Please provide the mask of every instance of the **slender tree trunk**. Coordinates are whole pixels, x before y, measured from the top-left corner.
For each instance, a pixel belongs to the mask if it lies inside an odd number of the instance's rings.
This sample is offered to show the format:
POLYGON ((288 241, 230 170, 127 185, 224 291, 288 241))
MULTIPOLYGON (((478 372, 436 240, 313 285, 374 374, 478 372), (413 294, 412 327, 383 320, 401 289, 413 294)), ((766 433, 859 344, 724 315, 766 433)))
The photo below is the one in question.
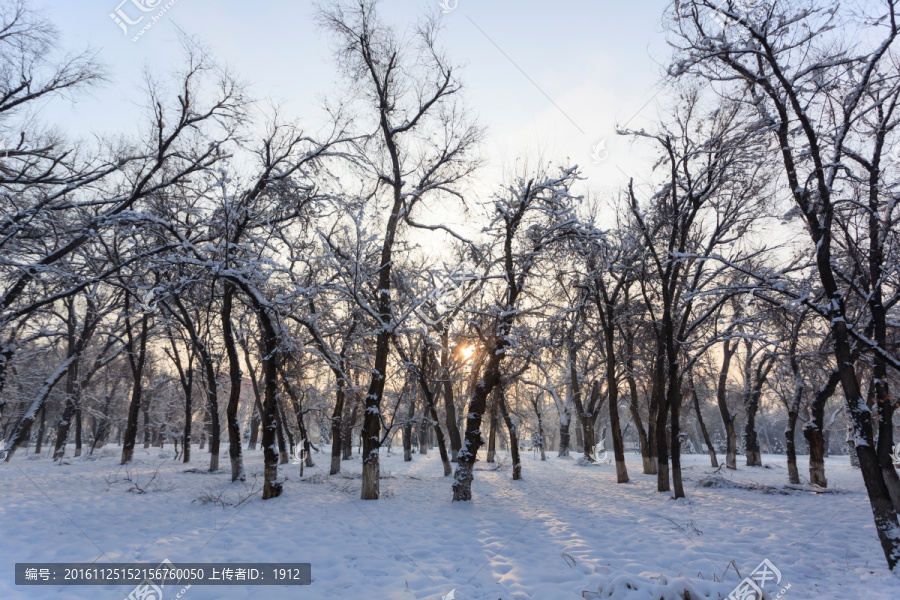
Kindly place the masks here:
MULTIPOLYGON (((302 397, 298 397, 287 376, 287 374, 282 365, 279 369, 284 385, 285 390, 290 400, 296 418, 298 431, 301 438, 299 442, 303 450, 303 462, 306 467, 314 467, 315 465, 312 455, 312 445, 307 430, 304 419, 304 413, 302 403, 302 397)), ((290 437, 290 430, 288 427, 288 434, 290 437)), ((301 468, 301 476, 303 471, 301 468)))
POLYGON ((677 365, 670 364, 669 375, 670 379, 668 393, 668 403, 670 410, 671 432, 670 436, 671 454, 672 474, 674 493, 676 499, 685 497, 683 485, 680 459, 681 451, 680 422, 680 410, 682 402, 681 388, 677 371, 677 365))
POLYGON ((80 400, 76 408, 75 417, 75 451, 74 455, 76 458, 82 456, 82 412, 80 402, 80 400))
POLYGON ((655 428, 655 419, 653 415, 649 415, 647 430, 644 428, 640 412, 638 388, 634 374, 634 359, 635 355, 634 344, 634 336, 631 322, 628 318, 620 329, 625 347, 626 367, 626 381, 629 387, 630 399, 630 412, 635 426, 638 432, 643 470, 643 474, 656 474, 656 463, 654 454, 655 442, 655 437, 651 439, 649 430, 655 428))
MULTIPOLYGON (((66 398, 62 417, 57 425, 57 433, 53 456, 54 460, 61 460, 64 456, 71 423, 78 407, 78 390, 80 357, 75 356, 66 374, 65 394, 66 398)), ((67 337, 67 356, 74 356, 78 342, 76 338, 79 334, 76 330, 76 315, 74 301, 66 301, 68 312, 66 321, 67 337)), ((88 327, 88 322, 91 318, 91 311, 89 307, 85 319, 85 331, 88 327)))
POLYGON ((542 414, 540 406, 542 396, 540 394, 531 401, 536 416, 538 428, 538 438, 537 440, 541 457, 541 461, 546 461, 545 442, 545 437, 543 425, 542 414))
MULTIPOLYGON (((132 374, 132 385, 131 398, 122 446, 122 453, 121 464, 127 464, 132 460, 137 436, 138 422, 142 400, 142 379, 146 353, 146 344, 148 335, 149 315, 145 314, 141 318, 141 329, 136 348, 133 336, 130 318, 126 316, 125 321, 126 327, 128 359, 132 374)), ((126 294, 126 312, 130 310, 129 294, 126 294)))
MULTIPOLYGON (((614 376, 608 380, 609 409, 610 413, 610 425, 612 433, 617 476, 617 483, 627 483, 629 479, 625 462, 625 458, 623 437, 620 425, 618 410, 618 387, 614 376)), ((599 398, 599 382, 595 382, 595 388, 593 393, 599 398)))
POLYGON ((242 444, 240 426, 238 419, 243 374, 241 370, 232 322, 233 298, 236 290, 232 282, 226 281, 224 285, 223 302, 221 312, 223 339, 229 366, 229 379, 230 383, 228 403, 226 407, 226 423, 229 439, 229 453, 232 481, 245 481, 242 452, 242 444))
POLYGON ((595 451, 596 443, 594 428, 594 414, 588 411, 582 399, 581 384, 578 377, 577 366, 577 352, 574 344, 570 339, 569 343, 567 364, 569 373, 569 389, 580 425, 583 459, 592 462, 596 461, 595 451))
POLYGON ((644 463, 644 474, 658 475, 658 465, 657 452, 658 454, 657 428, 659 407, 655 404, 651 397, 648 421, 648 454, 647 459, 644 463))
POLYGON ((450 366, 451 358, 449 344, 449 330, 445 327, 441 334, 441 369, 442 385, 440 390, 443 396, 445 411, 445 422, 450 443, 451 457, 451 462, 456 462, 459 451, 462 445, 462 441, 458 425, 452 381, 450 375, 450 366))
POLYGON ((332 444, 330 474, 334 475, 340 472, 341 468, 341 454, 343 439, 343 428, 342 417, 344 409, 345 399, 345 383, 343 378, 339 378, 337 384, 336 398, 331 420, 332 444))
POLYGON ((707 446, 712 468, 718 468, 719 466, 715 450, 702 416, 701 408, 699 399, 693 379, 693 373, 689 373, 689 379, 690 391, 694 404, 695 410, 702 435, 704 443, 707 446))
POLYGON ((150 447, 151 437, 150 438, 151 430, 149 408, 149 402, 150 398, 148 396, 144 396, 141 407, 143 416, 143 426, 142 430, 143 446, 145 449, 150 447))
POLYGON ((559 434, 558 457, 569 457, 570 441, 570 421, 568 414, 564 415, 560 414, 559 434), (563 416, 568 417, 563 419, 563 416))
POLYGON ((415 411, 415 399, 413 394, 406 394, 408 398, 408 404, 406 418, 402 431, 403 439, 403 454, 405 462, 412 462, 412 456, 413 423, 415 411))
POLYGON ((486 460, 487 463, 495 463, 497 430, 499 426, 498 412, 497 409, 497 399, 494 395, 490 404, 490 426, 488 446, 486 460))
POLYGON ((40 417, 34 453, 37 455, 41 454, 46 422, 46 403, 43 403, 40 409, 40 417))
MULTIPOLYGON (((80 360, 77 357, 73 362, 69 370, 66 375, 66 384, 65 388, 66 400, 62 417, 58 424, 53 456, 54 460, 61 460, 65 454, 65 449, 72 421, 80 411, 80 394, 79 389, 78 372, 80 360)), ((74 349, 74 339, 71 345, 71 349, 74 349)))
POLYGON ((182 443, 183 452, 181 461, 185 464, 190 463, 192 440, 192 431, 193 409, 192 403, 193 385, 193 368, 190 364, 187 369, 187 374, 185 391, 184 406, 185 413, 184 420, 184 427, 182 443))
POLYGON ((258 410, 253 410, 251 415, 250 428, 250 436, 248 446, 248 450, 256 450, 258 439, 261 419, 258 410))
MULTIPOLYGON (((435 394, 426 375, 430 370, 433 354, 427 343, 423 344, 419 366, 416 369, 416 376, 424 396, 424 414, 422 420, 422 427, 426 429, 426 437, 431 438, 429 434, 433 431, 444 471, 444 476, 448 476, 453 472, 444 434, 441 429, 437 411, 435 394), (432 429, 427 429, 427 425, 430 421, 432 429)), ((405 362, 409 362, 401 348, 401 359, 405 362)), ((437 384, 437 392, 441 391, 441 383, 437 384)), ((416 381, 412 383, 415 390, 416 381)), ((442 372, 439 364, 439 372, 442 372)))
POLYGON ((657 340, 657 354, 654 367, 654 377, 651 401, 651 410, 656 418, 655 428, 657 479, 658 492, 670 491, 670 484, 667 439, 668 406, 665 401, 666 395, 665 346, 661 340, 657 340))
POLYGON ((280 402, 276 395, 276 402, 274 415, 276 426, 277 439, 279 458, 280 456, 280 464, 287 464, 289 461, 289 453, 286 439, 285 438, 285 424, 283 420, 283 411, 280 402))
POLYGON ((418 443, 420 455, 426 455, 428 449, 430 433, 427 423, 428 417, 423 413, 417 425, 418 443))
POLYGON ((726 432, 726 467, 736 471, 737 442, 735 430, 735 416, 730 413, 727 403, 727 384, 731 361, 737 349, 738 340, 726 340, 723 345, 723 356, 717 384, 717 402, 726 432))
POLYGON ((358 417, 359 402, 355 402, 350 413, 349 418, 345 418, 342 432, 343 460, 351 460, 353 457, 353 446, 352 433, 358 417))
POLYGON ((517 426, 513 421, 507 406, 502 388, 498 386, 499 393, 497 394, 496 399, 507 428, 509 436, 509 441, 512 463, 512 479, 517 480, 521 479, 521 461, 519 449, 519 443, 517 426))

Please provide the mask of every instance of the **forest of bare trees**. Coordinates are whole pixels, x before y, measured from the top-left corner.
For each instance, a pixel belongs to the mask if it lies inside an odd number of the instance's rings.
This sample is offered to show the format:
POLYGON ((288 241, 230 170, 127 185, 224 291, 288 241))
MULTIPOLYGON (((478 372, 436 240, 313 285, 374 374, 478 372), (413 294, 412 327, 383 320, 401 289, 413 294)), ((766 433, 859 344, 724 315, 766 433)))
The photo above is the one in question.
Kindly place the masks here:
POLYGON ((57 462, 113 449, 126 465, 138 447, 173 446, 177 459, 244 480, 251 459, 264 462, 263 499, 279 497, 286 484, 278 469, 296 455, 340 473, 344 461, 361 461, 360 499, 379 499, 382 452, 439 452, 449 498, 466 503, 478 485, 476 461, 494 462, 497 448, 510 450, 512 480, 529 476, 520 456, 534 451, 543 460, 613 461, 619 484, 630 482, 625 456, 639 453, 644 474, 656 475, 658 492, 684 498, 682 455, 707 454, 712 466, 735 470, 763 467, 762 454, 786 455, 785 484, 829 488, 825 457, 840 455, 859 468, 888 567, 900 564, 900 481, 894 464, 896 389, 900 382, 900 107, 899 9, 895 0, 877 0, 865 8, 815 0, 674 0, 664 18, 672 53, 665 84, 668 92, 653 127, 617 131, 653 161, 627 185, 601 193, 591 188, 578 166, 525 157, 483 192, 472 181, 482 164, 484 128, 467 104, 461 69, 442 48, 440 16, 426 17, 407 30, 385 23, 374 0, 324 3, 316 17, 334 45, 338 99, 328 100, 329 126, 313 132, 260 103, 199 41, 183 34, 180 65, 148 81, 134 134, 78 141, 41 122, 39 107, 51 101, 74 101, 106 82, 106 71, 93 54, 64 48, 49 21, 24 0, 0 4, 0 317, 0 447, 6 463, 17 453, 50 453, 57 462), (449 225, 448 214, 465 214, 467 227, 449 225))

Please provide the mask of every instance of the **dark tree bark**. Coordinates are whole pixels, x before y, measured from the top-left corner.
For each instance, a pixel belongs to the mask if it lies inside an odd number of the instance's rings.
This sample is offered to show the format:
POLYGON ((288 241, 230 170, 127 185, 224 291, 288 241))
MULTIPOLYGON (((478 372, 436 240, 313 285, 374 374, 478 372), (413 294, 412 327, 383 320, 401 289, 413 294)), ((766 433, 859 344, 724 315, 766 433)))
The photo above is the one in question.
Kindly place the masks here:
POLYGON ((450 443, 451 457, 451 462, 456 462, 459 451, 462 445, 462 441, 458 425, 453 388, 450 371, 451 357, 449 343, 449 330, 445 327, 441 333, 441 384, 440 391, 444 400, 445 416, 445 422, 450 443))
MULTIPOLYGON (((65 394, 66 400, 62 416, 57 427, 57 433, 53 456, 54 460, 61 460, 65 454, 65 446, 67 441, 70 425, 78 407, 80 394, 78 390, 80 357, 75 357, 66 374, 65 394)), ((66 300, 67 314, 66 325, 67 341, 67 356, 73 356, 76 350, 77 336, 84 338, 88 333, 89 324, 92 319, 90 314, 93 303, 88 299, 88 309, 82 329, 79 333, 77 326, 77 317, 74 300, 71 298, 66 300)))
MULTIPOLYGON (((261 421, 258 409, 252 411, 250 425, 250 434, 248 446, 248 450, 255 450, 258 442, 259 430, 261 421)), ((256 399, 256 404, 261 404, 261 400, 258 396, 256 399)))
POLYGON ((531 397, 530 402, 531 403, 536 417, 538 429, 537 443, 540 451, 541 461, 546 461, 545 442, 545 438, 541 406, 542 392, 531 397))
POLYGON ((823 433, 824 427, 824 409, 829 398, 834 394, 841 379, 840 371, 834 370, 831 374, 827 382, 818 390, 814 399, 810 404, 810 420, 803 426, 803 434, 810 448, 809 469, 810 481, 814 486, 827 487, 824 458, 825 458, 824 439, 823 433))
POLYGON ((560 415, 561 417, 566 416, 567 418, 560 418, 559 431, 558 457, 568 457, 569 455, 571 439, 570 436, 570 427, 571 421, 568 415, 560 415))
POLYGON ((497 434, 499 423, 497 401, 496 394, 490 402, 490 409, 489 435, 486 459, 486 463, 494 463, 495 461, 497 434))
POLYGON ((343 460, 351 460, 353 457, 353 444, 352 433, 357 421, 360 402, 356 400, 353 405, 349 415, 345 417, 343 424, 342 435, 342 446, 343 460))
POLYGON ((746 461, 748 466, 762 466, 760 447, 755 420, 757 415, 763 387, 767 380, 770 371, 774 364, 774 357, 770 355, 762 358, 758 363, 755 370, 749 370, 752 363, 752 355, 748 343, 747 348, 748 353, 751 357, 747 362, 748 371, 745 377, 752 378, 752 383, 746 390, 744 403, 745 405, 747 418, 744 432, 746 461))
POLYGON ((343 417, 346 394, 346 383, 342 377, 337 383, 337 387, 335 399, 335 405, 332 413, 331 422, 332 442, 331 457, 330 474, 334 475, 340 472, 341 468, 341 456, 343 441, 343 417))
POLYGON ((287 464, 289 461, 289 449, 285 435, 286 425, 284 421, 284 412, 277 394, 276 395, 276 402, 274 415, 276 427, 276 436, 278 447, 278 451, 280 464, 287 464))
POLYGON ((654 362, 653 380, 651 395, 651 416, 656 420, 650 434, 655 440, 657 484, 658 492, 670 491, 670 484, 667 428, 668 410, 666 391, 665 348, 664 340, 656 339, 657 350, 654 362))
POLYGON ((519 449, 519 442, 517 426, 512 419, 510 412, 506 404, 505 396, 502 387, 498 387, 499 392, 496 397, 497 402, 508 431, 509 437, 509 444, 512 463, 512 479, 517 480, 521 479, 521 461, 519 449))
POLYGON ((402 430, 403 440, 403 446, 404 462, 412 462, 412 450, 413 424, 415 412, 415 395, 412 393, 408 393, 408 389, 409 381, 401 393, 407 396, 408 403, 406 417, 402 430))
POLYGON ((125 294, 125 308, 126 314, 124 319, 126 334, 126 351, 132 377, 132 387, 130 404, 123 439, 121 464, 127 464, 132 460, 137 436, 138 422, 142 401, 142 379, 146 356, 146 347, 149 329, 149 315, 145 312, 140 319, 140 332, 136 343, 133 335, 131 318, 127 313, 131 310, 130 294, 125 294))
POLYGON ((83 425, 82 418, 83 420, 80 402, 76 407, 75 418, 75 450, 74 457, 80 457, 82 454, 82 429, 83 425))
POLYGON ((688 381, 690 388, 690 393, 692 397, 696 414, 703 438, 704 444, 707 446, 712 468, 718 468, 719 466, 715 450, 702 416, 701 407, 699 399, 693 379, 693 371, 688 374, 689 379, 688 381))
MULTIPOLYGON (((303 455, 303 462, 306 467, 314 467, 315 465, 312 455, 313 448, 309 436, 304 419, 304 413, 302 397, 298 395, 291 383, 282 364, 279 369, 283 382, 286 391, 291 403, 297 423, 297 428, 301 438, 299 444, 302 445, 303 455)), ((289 422, 285 419, 285 423, 289 422)), ((301 468, 301 476, 303 471, 301 468)))
POLYGON ((36 443, 34 452, 36 455, 40 455, 42 448, 45 433, 46 415, 46 403, 43 403, 40 409, 40 414, 39 425, 36 438, 36 443))
POLYGON ((727 399, 727 384, 731 361, 738 348, 739 339, 727 340, 723 343, 722 356, 722 363, 718 377, 716 399, 726 432, 726 467, 736 471, 737 442, 735 428, 736 414, 731 414, 728 408, 727 399))
MULTIPOLYGON (((629 407, 633 422, 638 434, 644 474, 655 474, 656 469, 655 460, 652 450, 652 442, 649 438, 648 431, 644 428, 640 411, 638 390, 636 380, 634 376, 633 343, 633 338, 631 338, 631 346, 626 348, 626 380, 629 386, 630 402, 629 407)), ((626 344, 628 344, 628 338, 626 338, 626 344)))
POLYGON ((594 414, 589 412, 582 399, 581 383, 579 380, 576 361, 578 353, 570 340, 568 353, 569 386, 573 404, 581 426, 581 437, 583 458, 593 463, 597 459, 594 455, 596 444, 594 426, 594 414))
MULTIPOLYGON (((452 474, 452 467, 445 437, 441 428, 436 406, 435 391, 432 387, 427 374, 431 372, 434 361, 433 353, 427 342, 423 344, 419 362, 415 367, 413 385, 414 389, 417 382, 424 395, 424 409, 425 415, 422 420, 423 429, 429 421, 432 426, 444 470, 444 477, 452 474)), ((400 345, 396 344, 400 357, 407 364, 411 363, 400 345)), ((442 372, 442 366, 438 364, 438 372, 442 372)), ((439 381, 437 389, 442 387, 439 381)), ((412 394, 413 399, 416 394, 412 394)))
POLYGON ((210 461, 209 472, 215 472, 218 468, 218 464, 220 449, 220 421, 219 416, 216 371, 214 361, 206 343, 200 334, 190 313, 177 294, 171 296, 178 313, 170 309, 170 313, 178 316, 181 324, 185 329, 190 337, 191 341, 195 347, 204 372, 203 383, 207 402, 206 407, 210 421, 209 425, 210 445, 210 461))
POLYGON ((226 407, 226 422, 229 438, 229 453, 232 481, 245 480, 242 452, 242 443, 240 425, 238 421, 238 411, 240 403, 242 381, 243 377, 234 333, 232 320, 233 302, 236 289, 232 282, 226 281, 224 285, 221 314, 223 339, 229 366, 229 378, 230 386, 228 403, 226 407))
POLYGON ((115 344, 112 337, 104 346, 91 367, 83 377, 80 376, 81 352, 93 337, 100 319, 97 306, 89 294, 86 299, 87 308, 81 330, 77 331, 77 316, 74 297, 66 300, 68 314, 67 325, 67 355, 74 358, 66 374, 66 401, 62 418, 58 425, 56 442, 54 448, 54 459, 61 459, 64 455, 72 420, 75 419, 76 431, 76 457, 81 455, 81 404, 82 392, 96 373, 110 361, 103 358, 115 344))

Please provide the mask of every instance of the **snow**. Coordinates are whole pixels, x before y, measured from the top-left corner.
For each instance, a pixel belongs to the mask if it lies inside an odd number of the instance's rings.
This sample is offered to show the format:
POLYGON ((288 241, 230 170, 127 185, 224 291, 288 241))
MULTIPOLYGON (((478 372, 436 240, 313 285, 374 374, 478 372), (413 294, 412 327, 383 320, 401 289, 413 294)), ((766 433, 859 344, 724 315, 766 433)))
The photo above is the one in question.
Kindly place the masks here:
POLYGON ((648 600, 681 598, 685 589, 695 598, 725 597, 745 577, 766 558, 784 575, 779 587, 791 586, 781 598, 884 599, 900 597, 900 581, 886 570, 860 474, 845 456, 825 459, 833 493, 814 493, 809 488, 787 489, 785 456, 764 455, 765 468, 711 469, 705 455, 683 456, 687 499, 676 501, 656 492, 656 477, 640 473, 640 456, 627 454, 630 484, 616 484, 613 464, 580 466, 574 459, 549 458, 543 463, 530 451, 522 455, 524 480, 511 481, 507 453, 499 453, 499 466, 477 462, 471 503, 450 503, 452 477, 444 477, 436 450, 404 464, 401 453, 382 452, 381 500, 360 501, 360 457, 342 463, 343 475, 327 476, 328 457, 319 453, 301 480, 299 465, 282 465, 278 473, 287 481, 281 498, 261 501, 262 461, 260 451, 245 451, 248 483, 231 483, 227 469, 211 475, 203 471, 205 452, 194 448, 194 472, 171 458, 171 449, 136 449, 136 461, 127 471, 118 465, 118 447, 95 451, 94 461, 70 458, 61 466, 23 449, 0 468, 0 597, 5 600, 51 598, 124 599, 131 590, 124 587, 16 587, 13 582, 14 562, 188 562, 311 562, 313 583, 311 587, 192 587, 182 596, 187 600, 256 598, 349 599, 439 599, 454 589, 457 600, 618 598, 648 600))

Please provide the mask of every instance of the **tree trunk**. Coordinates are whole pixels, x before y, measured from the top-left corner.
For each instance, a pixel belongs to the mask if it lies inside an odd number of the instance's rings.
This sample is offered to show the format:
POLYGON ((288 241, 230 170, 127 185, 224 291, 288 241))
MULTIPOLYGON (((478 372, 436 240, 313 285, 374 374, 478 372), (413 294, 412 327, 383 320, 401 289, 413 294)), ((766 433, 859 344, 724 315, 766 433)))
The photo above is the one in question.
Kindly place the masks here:
POLYGON ((682 401, 681 388, 677 372, 677 366, 670 363, 669 378, 670 376, 668 404, 671 412, 670 421, 671 432, 670 436, 671 454, 672 474, 674 493, 676 499, 685 497, 680 460, 681 452, 680 419, 680 410, 682 401))
POLYGON ((643 470, 643 474, 656 474, 655 443, 655 437, 651 438, 648 430, 652 430, 655 426, 655 419, 653 415, 649 415, 647 430, 644 428, 640 412, 638 388, 634 374, 634 337, 630 320, 627 320, 620 330, 625 345, 626 371, 625 377, 629 387, 630 401, 629 407, 633 422, 638 432, 643 470))
MULTIPOLYGON (((66 400, 62 417, 58 424, 53 456, 54 460, 61 460, 65 454, 65 449, 72 421, 80 410, 80 393, 79 388, 78 373, 80 360, 77 357, 72 363, 66 375, 66 383, 65 390, 66 400)), ((74 340, 71 340, 70 352, 74 350, 74 340)))
MULTIPOLYGON (((303 453, 303 462, 306 467, 314 467, 315 465, 312 455, 313 449, 305 423, 304 418, 304 413, 302 405, 302 397, 298 397, 291 384, 283 367, 280 367, 279 370, 287 393, 296 418, 298 431, 301 437, 299 443, 302 447, 303 453)), ((287 429, 290 438, 290 428, 287 429)), ((286 425, 288 420, 284 420, 286 425)), ((301 468, 301 477, 303 472, 301 468)))
POLYGON ((330 474, 334 475, 340 472, 341 468, 342 429, 342 417, 344 409, 345 397, 345 391, 343 378, 339 378, 337 387, 335 405, 332 413, 331 424, 332 443, 331 456, 330 474))
POLYGON ((502 388, 498 386, 499 393, 495 397, 499 406, 509 434, 509 441, 512 463, 512 479, 517 480, 521 479, 521 462, 519 450, 519 443, 517 427, 510 415, 502 388))
POLYGON ((665 347, 661 340, 657 340, 657 354, 654 367, 654 377, 651 401, 651 410, 655 413, 656 423, 655 427, 657 478, 658 492, 670 491, 670 484, 667 440, 667 425, 669 408, 666 402, 666 392, 665 347))
POLYGON ((798 413, 792 410, 788 412, 788 421, 785 430, 785 442, 789 483, 794 484, 800 484, 799 469, 798 471, 796 450, 795 433, 798 413))
POLYGON ((263 353, 262 362, 262 372, 264 384, 264 402, 260 416, 262 428, 262 444, 264 459, 264 484, 262 496, 263 500, 275 498, 281 495, 283 488, 283 482, 278 479, 278 456, 275 449, 278 425, 277 421, 278 367, 278 336, 271 318, 262 306, 255 306, 261 324, 263 353))
POLYGON ((350 413, 349 418, 344 418, 342 433, 342 440, 343 460, 352 460, 353 448, 352 433, 358 416, 359 402, 355 402, 350 413))
MULTIPOLYGON (((581 384, 578 377, 577 366, 577 353, 574 344, 570 340, 568 352, 569 388, 573 404, 579 420, 583 458, 590 462, 596 462, 595 454, 596 442, 594 428, 594 415, 588 411, 582 399, 581 384)), ((595 382, 595 388, 600 384, 595 382)))
POLYGON ((248 445, 248 449, 252 450, 256 450, 258 440, 260 421, 259 411, 253 410, 251 415, 250 428, 250 436, 248 445))
POLYGON ((761 359, 757 365, 755 371, 751 369, 752 363, 751 342, 746 342, 748 357, 746 363, 745 375, 747 383, 751 383, 751 372, 752 374, 752 385, 745 386, 745 403, 747 418, 745 425, 745 450, 747 466, 762 466, 760 447, 756 425, 756 420, 763 387, 767 379, 769 371, 774 363, 774 359, 768 356, 761 359))
POLYGON ((80 457, 82 454, 82 409, 81 411, 80 400, 76 407, 75 418, 75 450, 74 457, 80 457))
MULTIPOLYGON (((629 479, 625 462, 623 436, 620 426, 618 410, 618 388, 614 376, 608 383, 610 422, 613 440, 613 446, 616 466, 617 478, 617 483, 627 483, 629 479)), ((595 382, 595 388, 594 392, 599 398, 599 382, 595 382)))
POLYGON ((731 361, 737 349, 739 340, 736 339, 732 341, 726 340, 723 345, 723 356, 717 386, 717 402, 726 432, 726 468, 736 470, 737 443, 734 423, 736 416, 730 413, 727 403, 727 384, 731 361))
POLYGON ((151 437, 151 430, 149 408, 149 397, 145 396, 143 399, 141 408, 143 416, 143 426, 142 430, 143 446, 146 449, 150 447, 151 437))
POLYGON ((441 335, 441 371, 442 383, 441 390, 444 399, 445 415, 445 422, 450 443, 451 457, 451 462, 456 462, 462 442, 458 425, 452 382, 450 376, 450 364, 451 358, 449 344, 449 331, 445 328, 441 335))
POLYGON ((719 466, 715 450, 702 416, 701 408, 698 394, 697 394, 693 379, 692 371, 689 375, 690 392, 693 400, 698 422, 700 427, 704 443, 707 446, 712 468, 718 468, 719 466))
POLYGON ((277 394, 276 396, 274 416, 275 419, 279 459, 279 464, 287 464, 289 461, 289 452, 285 435, 285 429, 286 425, 283 419, 283 410, 277 394))
POLYGON ((489 439, 486 460, 487 463, 494 463, 495 461, 497 431, 499 424, 497 406, 497 399, 495 395, 491 402, 490 409, 490 424, 489 439))
MULTIPOLYGON (((125 317, 128 359, 132 374, 132 389, 128 417, 123 437, 121 465, 127 464, 132 460, 137 436, 138 422, 142 400, 142 378, 146 352, 146 344, 148 333, 148 315, 144 314, 141 319, 141 327, 136 352, 130 318, 125 317)), ((129 294, 125 294, 126 312, 130 310, 129 294)))
POLYGON ((240 367, 239 357, 236 345, 231 317, 235 287, 233 283, 226 281, 224 288, 223 301, 221 315, 222 323, 223 339, 229 366, 229 376, 230 386, 228 403, 226 407, 226 423, 229 439, 229 453, 232 481, 245 481, 242 453, 242 444, 240 426, 238 419, 243 374, 240 367))
POLYGON ((40 413, 40 417, 34 453, 37 455, 41 454, 46 422, 46 403, 41 405, 40 413))
POLYGON ((185 395, 184 404, 185 412, 184 429, 182 443, 183 452, 182 461, 185 464, 189 463, 191 457, 192 435, 193 407, 192 404, 193 380, 193 367, 189 365, 187 371, 187 385, 185 389, 185 395))
POLYGON ((404 424, 402 431, 403 437, 403 444, 404 462, 412 462, 412 450, 413 424, 415 409, 415 402, 413 394, 407 394, 409 403, 407 408, 406 421, 404 424))
POLYGON ((560 419, 559 432, 558 457, 569 457, 570 439, 570 419, 563 420, 562 418, 560 419))
POLYGON ((423 414, 419 421, 417 428, 419 452, 420 455, 426 455, 428 450, 430 433, 429 428, 427 424, 428 418, 423 414))
POLYGON ((539 448, 541 457, 541 461, 546 461, 545 442, 545 438, 542 418, 542 414, 540 406, 542 396, 539 393, 531 402, 536 416, 538 428, 537 444, 539 448))
POLYGON ((824 420, 824 411, 827 401, 834 393, 841 379, 840 371, 834 370, 828 380, 817 392, 815 397, 810 404, 810 421, 805 424, 802 431, 810 449, 809 467, 810 481, 814 486, 827 487, 827 480, 825 475, 824 420))
POLYGON ((487 364, 483 375, 474 386, 472 396, 466 416, 466 423, 465 434, 462 447, 458 456, 457 467, 454 477, 453 490, 453 501, 472 501, 471 487, 473 479, 473 469, 479 448, 485 443, 481 434, 482 420, 487 407, 487 401, 500 379, 500 363, 508 343, 504 329, 494 345, 487 349, 487 364))

